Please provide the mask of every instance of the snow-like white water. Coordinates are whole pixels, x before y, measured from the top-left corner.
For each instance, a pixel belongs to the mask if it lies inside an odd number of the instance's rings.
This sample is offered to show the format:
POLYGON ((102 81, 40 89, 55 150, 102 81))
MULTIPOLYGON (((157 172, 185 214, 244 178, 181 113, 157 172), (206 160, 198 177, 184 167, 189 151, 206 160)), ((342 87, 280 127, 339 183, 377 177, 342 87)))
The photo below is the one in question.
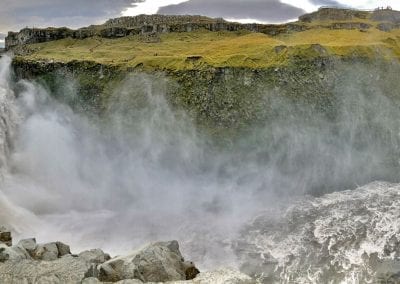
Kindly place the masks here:
MULTIPOLYGON (((397 179, 398 158, 395 154, 400 147, 400 113, 397 105, 375 89, 357 85, 376 80, 365 70, 343 75, 342 85, 337 88, 337 120, 331 121, 301 103, 295 104, 279 96, 270 102, 277 113, 276 118, 222 149, 209 138, 199 132, 185 113, 171 108, 164 97, 166 81, 147 75, 132 75, 117 87, 107 113, 101 118, 89 117, 54 99, 44 86, 29 81, 13 82, 10 78, 10 58, 2 57, 0 64, 0 205, 0 223, 11 227, 17 239, 35 236, 39 242, 59 240, 69 244, 74 251, 98 247, 115 254, 123 253, 151 241, 177 239, 182 245, 183 253, 204 268, 239 266, 248 262, 249 255, 260 265, 259 256, 268 262, 271 256, 282 278, 289 280, 296 268, 306 270, 305 263, 310 265, 308 276, 298 275, 302 282, 317 282, 329 276, 319 276, 320 267, 308 259, 317 256, 304 248, 308 236, 325 249, 333 267, 339 263, 336 269, 360 278, 363 251, 383 253, 382 248, 397 228, 388 229, 397 205, 387 205, 394 210, 379 211, 373 203, 382 196, 385 207, 386 190, 377 190, 375 198, 369 198, 372 189, 356 193, 365 195, 366 207, 374 205, 381 219, 389 221, 361 235, 359 243, 333 251, 334 242, 326 239, 360 235, 353 223, 370 224, 372 215, 352 210, 352 203, 360 199, 348 198, 349 193, 338 193, 292 206, 293 202, 303 199, 306 192, 322 193, 340 190, 379 178, 397 179), (292 224, 299 229, 282 232, 280 226, 292 224), (249 222, 261 213, 263 217, 254 223, 249 222), (340 222, 338 227, 330 227, 336 221, 340 222), (352 213, 352 219, 347 221, 346 215, 352 213), (338 199, 346 199, 345 206, 338 199), (287 264, 292 256, 296 260, 287 264)), ((73 82, 65 81, 66 88, 73 91, 73 82)), ((388 186, 391 199, 395 189, 388 186)), ((339 273, 331 276, 340 279, 339 273)), ((268 265, 261 269, 269 270, 268 265)))
MULTIPOLYGON (((288 282, 293 279, 298 283, 381 283, 377 280, 397 283, 398 279, 389 278, 400 271, 400 248, 399 244, 400 236, 400 185, 381 182, 375 182, 357 189, 333 193, 319 198, 310 197, 300 201, 283 211, 281 215, 272 222, 269 214, 260 214, 243 232, 243 237, 239 243, 244 246, 237 248, 242 250, 243 262, 257 263, 256 268, 251 268, 260 274, 269 270, 265 269, 269 263, 277 264, 275 274, 288 282)), ((265 273, 262 277, 267 278, 272 274, 265 273)))

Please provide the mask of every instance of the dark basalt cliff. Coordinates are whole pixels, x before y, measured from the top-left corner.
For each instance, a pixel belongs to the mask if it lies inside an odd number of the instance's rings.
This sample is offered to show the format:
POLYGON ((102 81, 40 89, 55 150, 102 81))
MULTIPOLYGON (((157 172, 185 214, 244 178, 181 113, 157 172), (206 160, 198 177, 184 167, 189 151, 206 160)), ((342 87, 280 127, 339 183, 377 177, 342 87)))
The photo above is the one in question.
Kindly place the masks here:
POLYGON ((400 18, 400 12, 391 10, 361 11, 346 9, 322 8, 316 12, 304 15, 300 17, 298 22, 279 25, 251 24, 243 24, 226 21, 222 19, 215 19, 202 16, 180 16, 158 15, 142 15, 135 17, 125 17, 110 19, 102 25, 95 25, 74 30, 66 28, 25 28, 18 32, 9 32, 5 44, 6 49, 11 49, 18 46, 29 44, 45 42, 68 38, 82 39, 95 36, 107 38, 118 38, 133 35, 156 33, 185 32, 190 32, 203 29, 211 31, 235 31, 244 30, 262 33, 273 36, 286 33, 303 31, 311 28, 306 23, 329 21, 333 21, 330 27, 334 29, 360 29, 364 30, 370 28, 369 24, 356 21, 369 20, 380 22, 378 28, 383 30, 399 28, 400 18))
POLYGON ((202 29, 212 31, 234 31, 245 30, 263 33, 270 35, 276 35, 293 31, 301 31, 307 28, 300 23, 293 24, 273 25, 251 24, 244 24, 229 22, 222 19, 214 19, 201 16, 176 16, 154 15, 141 15, 136 17, 125 17, 108 20, 104 25, 86 27, 77 30, 73 30, 66 28, 47 28, 43 29, 31 28, 27 28, 23 29, 19 32, 9 32, 5 42, 6 49, 11 49, 22 45, 52 41, 66 38, 83 39, 90 37, 97 36, 105 38, 117 38, 126 37, 132 35, 143 35, 155 33, 157 34, 175 32, 191 32, 202 29))
MULTIPOLYGON (((385 54, 380 54, 375 46, 356 46, 343 56, 341 47, 334 47, 338 50, 333 52, 328 48, 317 43, 309 45, 292 46, 280 45, 273 48, 275 57, 288 56, 287 63, 255 68, 225 65, 220 67, 204 64, 197 68, 195 63, 202 60, 202 56, 190 56, 187 60, 195 61, 190 69, 166 68, 145 69, 141 64, 134 67, 121 68, 121 66, 84 60, 72 60, 65 62, 50 60, 34 60, 23 56, 15 58, 13 62, 15 73, 18 78, 28 78, 42 81, 56 94, 63 98, 61 84, 67 78, 74 81, 80 97, 68 102, 76 107, 98 114, 104 113, 115 98, 114 87, 131 76, 145 73, 156 81, 163 80, 165 94, 171 105, 188 113, 198 125, 213 133, 236 132, 280 116, 279 112, 271 106, 272 101, 282 98, 288 99, 296 104, 306 104, 311 112, 308 116, 319 115, 335 120, 339 107, 337 93, 347 76, 358 76, 359 84, 371 89, 378 87, 391 99, 397 99, 398 95, 393 91, 400 87, 400 83, 389 74, 398 74, 399 67, 392 58, 385 58, 385 54)), ((18 33, 10 33, 6 40, 8 48, 25 43, 52 40, 65 37, 87 37, 95 35, 107 37, 125 36, 130 33, 169 33, 175 31, 187 33, 196 29, 207 29, 212 31, 245 29, 274 34, 283 33, 296 34, 296 30, 320 28, 354 30, 358 33, 380 24, 397 25, 397 19, 400 12, 390 10, 369 12, 327 8, 301 17, 299 22, 283 25, 245 25, 199 16, 164 16, 160 15, 131 17, 113 19, 100 26, 93 26, 74 31, 65 28, 38 30, 25 29, 18 33), (362 21, 366 19, 386 20, 382 23, 362 21), (314 26, 306 26, 311 22, 314 26)))

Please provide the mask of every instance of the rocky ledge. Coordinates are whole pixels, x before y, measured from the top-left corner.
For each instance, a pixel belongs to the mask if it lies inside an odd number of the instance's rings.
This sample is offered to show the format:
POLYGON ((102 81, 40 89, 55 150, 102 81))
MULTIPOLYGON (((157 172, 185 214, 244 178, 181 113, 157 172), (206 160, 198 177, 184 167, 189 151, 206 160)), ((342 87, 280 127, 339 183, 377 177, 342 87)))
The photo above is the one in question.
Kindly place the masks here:
POLYGON ((119 256, 112 258, 106 253, 99 249, 84 251, 78 254, 71 254, 70 247, 62 242, 57 242, 42 244, 38 244, 35 239, 26 239, 19 241, 16 245, 12 246, 11 232, 0 226, 0 283, 30 283, 34 284, 65 283, 82 283, 86 284, 109 283, 137 284, 144 283, 179 283, 196 284, 221 283, 240 284, 255 283, 250 277, 234 270, 224 269, 212 272, 200 273, 192 261, 185 261, 179 249, 178 241, 159 242, 148 245, 126 256, 119 256))

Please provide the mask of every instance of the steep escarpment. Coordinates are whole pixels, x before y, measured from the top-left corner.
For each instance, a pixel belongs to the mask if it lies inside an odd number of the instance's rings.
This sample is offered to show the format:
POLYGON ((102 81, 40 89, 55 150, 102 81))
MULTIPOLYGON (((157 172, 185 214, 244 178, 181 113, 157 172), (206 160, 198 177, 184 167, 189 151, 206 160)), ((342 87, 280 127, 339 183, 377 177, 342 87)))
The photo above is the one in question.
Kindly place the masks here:
MULTIPOLYGON (((154 90, 162 94, 173 111, 184 113, 201 133, 216 140, 219 145, 243 148, 244 153, 249 144, 242 137, 249 137, 258 143, 267 138, 271 152, 281 147, 295 150, 299 165, 304 161, 302 150, 315 156, 315 168, 326 167, 336 172, 322 181, 316 172, 304 184, 304 191, 319 192, 331 191, 333 187, 347 188, 356 184, 382 179, 396 182, 399 166, 392 150, 399 143, 393 118, 398 116, 399 96, 397 92, 399 85, 397 81, 400 29, 381 30, 379 25, 396 24, 396 11, 388 10, 369 12, 340 9, 321 9, 315 13, 301 17, 295 25, 305 27, 298 31, 287 25, 283 32, 272 35, 237 24, 203 17, 145 16, 121 18, 108 21, 105 25, 109 28, 131 28, 154 25, 150 29, 112 39, 98 34, 81 39, 71 37, 37 44, 21 44, 14 49, 13 67, 17 78, 28 78, 38 81, 48 88, 51 94, 80 112, 105 118, 117 102, 124 107, 117 110, 123 113, 142 108, 148 93, 154 90), (310 141, 320 151, 314 151, 305 144, 290 145, 290 141, 311 136, 318 137, 310 141), (192 30, 172 30, 173 25, 186 25, 187 21, 200 27, 192 30), (281 123, 292 130, 289 138, 278 128, 281 123), (339 168, 339 157, 349 158, 348 167, 339 168), (325 165, 323 156, 337 156, 330 165, 325 165), (349 168, 356 165, 368 169, 360 171, 349 168), (276 131, 277 137, 266 134, 276 131), (384 113, 375 109, 387 108, 384 113), (364 155, 371 150, 375 155, 364 155), (227 28, 230 24, 239 28, 227 28)), ((303 180, 297 164, 288 164, 291 158, 283 154, 276 166, 285 172, 289 167, 299 182, 303 180)))

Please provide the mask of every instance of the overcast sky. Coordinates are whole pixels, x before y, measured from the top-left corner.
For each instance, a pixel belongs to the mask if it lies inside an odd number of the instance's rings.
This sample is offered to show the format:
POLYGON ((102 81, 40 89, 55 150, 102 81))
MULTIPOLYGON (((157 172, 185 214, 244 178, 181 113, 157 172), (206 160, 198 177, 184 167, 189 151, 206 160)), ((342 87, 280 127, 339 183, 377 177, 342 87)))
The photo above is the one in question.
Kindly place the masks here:
POLYGON ((215 17, 222 17, 226 19, 247 22, 258 21, 256 22, 277 23, 293 20, 303 13, 311 12, 322 6, 345 6, 362 9, 373 9, 379 6, 391 6, 395 9, 400 10, 400 0, 145 0, 24 0, 1 0, 0 15, 0 47, 4 42, 4 37, 7 31, 11 30, 16 31, 26 26, 33 27, 66 26, 74 28, 101 23, 110 18, 122 16, 132 16, 140 14, 152 14, 156 13, 175 14, 200 14, 215 17))

